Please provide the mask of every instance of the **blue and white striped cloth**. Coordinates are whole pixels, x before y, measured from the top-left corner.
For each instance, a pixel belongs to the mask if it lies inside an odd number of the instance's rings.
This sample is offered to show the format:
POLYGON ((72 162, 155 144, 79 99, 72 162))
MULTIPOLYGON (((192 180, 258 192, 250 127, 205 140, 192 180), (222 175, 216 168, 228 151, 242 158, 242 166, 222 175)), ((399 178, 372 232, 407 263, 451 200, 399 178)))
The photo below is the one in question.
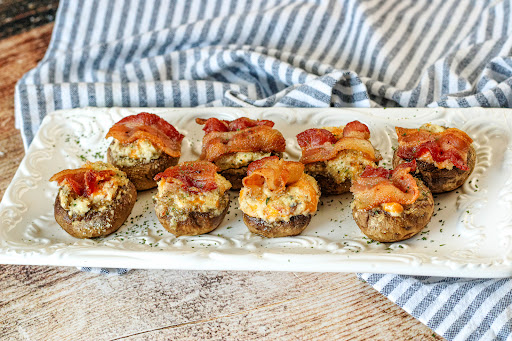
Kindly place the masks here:
MULTIPOLYGON (((230 0, 155 1, 143 0, 61 0, 51 43, 43 60, 20 80, 16 88, 16 119, 26 145, 30 143, 43 117, 52 110, 86 106, 186 107, 202 105, 217 106, 289 106, 312 107, 341 106, 374 107, 383 106, 512 107, 512 1, 406 0, 346 0, 342 1, 230 0)), ((512 339, 512 281, 507 279, 495 280, 474 280, 362 274, 363 278, 385 295, 440 334, 451 340, 512 339)))

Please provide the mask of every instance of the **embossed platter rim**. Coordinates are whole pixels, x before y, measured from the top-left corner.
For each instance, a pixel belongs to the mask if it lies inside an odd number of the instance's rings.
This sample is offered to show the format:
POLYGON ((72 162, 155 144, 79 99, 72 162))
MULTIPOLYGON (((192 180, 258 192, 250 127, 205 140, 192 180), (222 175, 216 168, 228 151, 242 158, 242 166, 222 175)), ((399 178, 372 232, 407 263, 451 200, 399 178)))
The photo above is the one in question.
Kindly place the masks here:
POLYGON ((512 130, 508 109, 446 109, 440 108, 426 109, 242 108, 86 108, 52 113, 47 116, 21 164, 0 205, 0 263, 17 264, 189 269, 370 272, 422 275, 477 277, 510 277, 512 273, 512 130), (372 141, 384 156, 383 165, 389 167, 393 144, 397 144, 393 126, 416 127, 428 121, 464 129, 474 138, 477 151, 477 165, 469 181, 458 192, 436 196, 436 215, 420 235, 402 243, 385 244, 373 242, 362 235, 350 216, 350 194, 322 199, 319 212, 301 236, 275 239, 265 239, 249 233, 241 221, 236 205, 237 197, 232 192, 230 213, 219 229, 200 237, 174 237, 158 225, 151 206, 152 190, 142 193, 130 218, 116 234, 96 240, 79 240, 66 235, 54 221, 52 206, 57 187, 46 180, 58 170, 79 166, 84 159, 101 160, 109 142, 103 138, 109 127, 120 118, 141 111, 148 111, 161 115, 186 135, 182 160, 195 159, 200 149, 201 130, 193 121, 194 117, 220 116, 228 118, 243 116, 272 119, 287 139, 287 158, 297 159, 300 153, 294 136, 307 128, 342 124, 357 119, 368 125, 372 134, 372 141))

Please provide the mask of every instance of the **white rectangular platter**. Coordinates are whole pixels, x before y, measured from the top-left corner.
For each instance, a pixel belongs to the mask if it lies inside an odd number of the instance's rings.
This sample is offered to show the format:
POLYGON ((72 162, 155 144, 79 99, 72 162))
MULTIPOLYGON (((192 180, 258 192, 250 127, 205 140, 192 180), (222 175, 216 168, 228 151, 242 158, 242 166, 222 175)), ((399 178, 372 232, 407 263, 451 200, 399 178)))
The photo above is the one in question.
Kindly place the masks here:
POLYGON ((171 269, 367 272, 459 277, 511 277, 512 268, 512 109, 393 109, 215 108, 108 108, 85 108, 51 113, 47 116, 0 203, 0 263, 15 264, 171 269), (477 154, 476 168, 463 187, 450 193, 435 196, 435 215, 422 233, 406 241, 393 243, 380 243, 364 237, 351 217, 351 194, 321 198, 318 212, 301 236, 267 239, 250 233, 242 222, 237 193, 231 192, 231 209, 220 227, 207 235, 174 237, 160 225, 155 215, 152 200, 155 190, 140 193, 131 216, 117 232, 105 238, 82 240, 71 237, 58 226, 53 217, 53 207, 58 185, 47 181, 53 174, 63 169, 79 167, 86 160, 105 160, 105 152, 110 141, 103 138, 111 125, 123 117, 143 111, 159 114, 185 135, 181 161, 197 159, 201 148, 202 130, 194 121, 195 117, 232 119, 243 116, 273 120, 288 142, 285 158, 297 161, 301 153, 294 136, 307 128, 341 125, 357 119, 369 126, 372 142, 385 158, 380 164, 388 169, 396 141, 395 126, 413 128, 429 122, 463 129, 473 138, 477 154))

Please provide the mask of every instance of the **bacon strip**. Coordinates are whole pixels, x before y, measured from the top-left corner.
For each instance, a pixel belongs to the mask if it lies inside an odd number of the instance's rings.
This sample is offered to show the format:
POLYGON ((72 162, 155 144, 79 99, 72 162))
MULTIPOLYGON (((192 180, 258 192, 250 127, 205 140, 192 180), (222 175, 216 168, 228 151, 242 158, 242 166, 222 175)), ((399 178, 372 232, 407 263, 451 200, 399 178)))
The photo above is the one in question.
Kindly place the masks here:
POLYGON ((300 162, 305 164, 333 159, 343 150, 354 150, 362 152, 368 158, 373 161, 379 160, 372 145, 368 140, 371 136, 367 126, 358 121, 354 121, 347 124, 343 130, 343 137, 337 140, 335 135, 325 129, 309 129, 297 135, 298 143, 302 150, 302 155, 300 162))
POLYGON ((181 154, 181 142, 184 136, 177 131, 172 125, 158 116, 157 115, 143 112, 139 114, 126 117, 121 120, 112 126, 108 132, 105 138, 112 137, 123 144, 127 144, 135 141, 139 139, 146 139, 158 147, 165 153, 173 157, 179 157, 181 154))
POLYGON ((155 182, 161 179, 168 181, 174 179, 181 181, 181 188, 188 192, 193 193, 205 192, 212 191, 218 188, 215 175, 219 170, 217 166, 210 162, 204 161, 189 161, 176 166, 167 168, 164 172, 158 173, 154 178, 155 182))
POLYGON ((343 132, 343 136, 346 137, 352 137, 357 138, 364 139, 368 140, 370 137, 370 132, 368 127, 364 124, 356 120, 348 123, 347 124, 344 128, 343 132))
POLYGON ((52 176, 49 181, 56 181, 59 186, 69 185, 78 196, 90 196, 96 192, 99 188, 98 184, 102 181, 108 181, 116 173, 112 170, 95 170, 87 167, 90 164, 85 164, 83 168, 75 169, 67 169, 59 172, 52 176))
POLYGON ((301 162, 285 161, 276 156, 269 156, 251 163, 248 168, 248 175, 243 180, 243 186, 251 188, 261 188, 266 183, 269 190, 273 192, 280 192, 285 190, 287 185, 289 185, 299 181, 304 173, 304 166, 301 162))
POLYGON ((455 128, 451 128, 439 133, 433 133, 424 129, 409 129, 397 127, 395 129, 398 136, 399 146, 397 152, 398 156, 406 160, 412 160, 420 157, 425 153, 429 152, 434 161, 440 163, 446 160, 451 161, 455 167, 465 171, 469 170, 467 163, 467 157, 470 146, 473 140, 464 132, 455 128))
POLYGON ((325 143, 333 144, 337 142, 335 135, 326 129, 321 129, 313 128, 305 131, 297 135, 297 140, 299 145, 302 149, 318 147, 322 147, 325 143))
POLYGON ((416 181, 410 173, 416 169, 416 162, 399 164, 392 172, 381 168, 367 167, 360 177, 354 181, 350 190, 354 194, 356 207, 365 210, 374 208, 384 203, 398 203, 404 205, 415 203, 419 196, 419 189, 416 181))
POLYGON ((200 158, 202 160, 214 161, 225 154, 240 152, 284 152, 286 145, 285 139, 280 132, 266 125, 261 125, 255 127, 239 130, 241 131, 217 132, 211 132, 206 134, 203 139, 203 143, 202 152, 200 158))
POLYGON ((207 134, 211 132, 219 132, 238 131, 240 130, 258 126, 267 126, 271 128, 274 126, 274 122, 267 120, 253 120, 246 117, 241 117, 232 121, 222 120, 215 118, 204 119, 200 118, 196 118, 196 123, 206 126, 202 129, 207 134))

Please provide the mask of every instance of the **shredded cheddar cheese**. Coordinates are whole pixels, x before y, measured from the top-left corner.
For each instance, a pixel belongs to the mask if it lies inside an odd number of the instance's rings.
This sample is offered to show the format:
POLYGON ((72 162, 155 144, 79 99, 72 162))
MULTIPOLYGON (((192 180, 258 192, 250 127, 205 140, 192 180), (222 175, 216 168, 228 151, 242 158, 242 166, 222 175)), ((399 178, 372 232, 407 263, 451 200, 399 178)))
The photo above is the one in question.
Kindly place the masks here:
POLYGON ((183 221, 187 219, 190 212, 208 213, 214 216, 220 215, 225 208, 227 204, 224 193, 231 188, 231 183, 219 174, 215 174, 215 181, 218 187, 211 191, 195 193, 191 193, 180 188, 178 184, 179 180, 173 179, 172 183, 167 182, 164 178, 158 181, 158 192, 154 197, 156 214, 160 217, 165 217, 169 219, 171 225, 176 226, 179 221, 183 221))
POLYGON ((299 181, 287 186, 285 191, 277 194, 272 192, 264 185, 263 190, 256 193, 251 193, 250 189, 245 187, 240 192, 239 202, 241 210, 246 214, 252 217, 259 218, 271 223, 278 221, 289 221, 292 216, 313 214, 317 210, 318 199, 321 194, 315 179, 307 174, 303 174, 299 181))
POLYGON ((401 204, 392 202, 390 203, 385 203, 381 204, 382 209, 387 212, 392 216, 396 217, 401 215, 404 210, 403 206, 401 204))

